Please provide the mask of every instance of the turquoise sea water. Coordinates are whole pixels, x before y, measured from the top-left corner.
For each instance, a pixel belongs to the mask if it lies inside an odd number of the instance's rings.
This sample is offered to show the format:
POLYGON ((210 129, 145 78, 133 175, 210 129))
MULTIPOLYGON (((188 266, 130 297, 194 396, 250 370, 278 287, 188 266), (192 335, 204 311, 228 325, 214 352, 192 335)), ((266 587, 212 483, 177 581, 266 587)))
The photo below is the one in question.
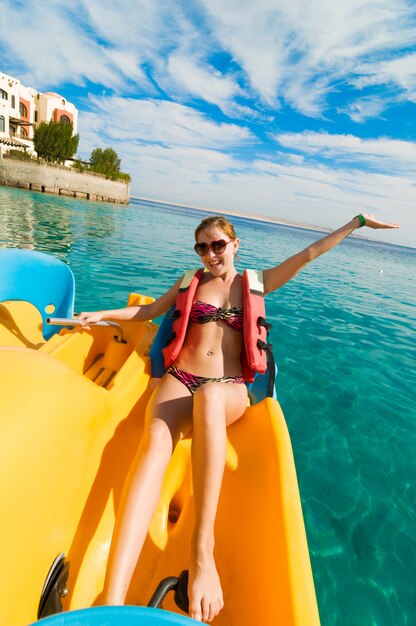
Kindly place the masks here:
MULTIPOLYGON (((398 626, 415 624, 416 590, 414 583, 416 556, 416 421, 415 400, 416 378, 414 365, 416 320, 415 275, 416 250, 350 238, 306 268, 288 284, 267 298, 268 319, 273 323, 272 342, 279 367, 278 396, 288 424, 294 452, 322 625, 377 626, 398 626)), ((70 265, 76 277, 76 311, 123 306, 131 290, 158 296, 174 282, 184 269, 199 265, 193 249, 193 231, 202 216, 198 210, 134 201, 127 207, 74 200, 0 187, 0 247, 20 247, 52 253, 70 265)), ((241 242, 239 267, 269 267, 289 257, 322 235, 316 232, 237 218, 233 219, 241 242)))

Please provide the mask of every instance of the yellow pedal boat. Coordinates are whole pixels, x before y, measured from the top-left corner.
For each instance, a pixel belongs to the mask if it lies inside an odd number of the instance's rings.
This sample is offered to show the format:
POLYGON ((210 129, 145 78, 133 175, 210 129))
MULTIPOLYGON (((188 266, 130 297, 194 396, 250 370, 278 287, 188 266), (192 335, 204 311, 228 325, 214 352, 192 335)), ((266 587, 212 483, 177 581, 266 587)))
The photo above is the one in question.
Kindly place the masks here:
MULTIPOLYGON (((142 434, 144 413, 152 389, 149 351, 158 328, 153 322, 123 323, 120 330, 111 327, 65 328, 45 339, 44 313, 23 298, 2 300, 0 291, 1 486, 0 551, 2 582, 0 589, 0 625, 23 626, 36 621, 44 583, 56 555, 63 553, 70 564, 64 612, 99 605, 110 542, 122 485, 142 434)), ((213 623, 218 626, 319 626, 319 618, 293 456, 285 420, 277 400, 267 398, 247 408, 244 417, 228 429, 227 458, 216 523, 216 560, 224 591, 225 607, 213 623)), ((160 500, 127 596, 128 605, 147 605, 159 581, 186 569, 194 514, 190 461, 190 439, 177 445, 167 472, 160 500)), ((128 305, 150 302, 146 297, 131 293, 128 305)), ((180 613, 169 595, 162 606, 169 611, 180 613)))

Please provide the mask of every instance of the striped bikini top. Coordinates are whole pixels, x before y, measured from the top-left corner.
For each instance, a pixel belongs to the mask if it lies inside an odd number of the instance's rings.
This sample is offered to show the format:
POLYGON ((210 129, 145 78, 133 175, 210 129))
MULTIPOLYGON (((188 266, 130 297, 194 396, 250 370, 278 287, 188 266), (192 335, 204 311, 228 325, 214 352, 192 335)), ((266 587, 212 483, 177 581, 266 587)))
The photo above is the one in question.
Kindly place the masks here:
POLYGON ((236 331, 243 331, 243 308, 241 307, 222 308, 200 301, 193 301, 189 319, 194 323, 207 323, 213 321, 219 321, 236 331))

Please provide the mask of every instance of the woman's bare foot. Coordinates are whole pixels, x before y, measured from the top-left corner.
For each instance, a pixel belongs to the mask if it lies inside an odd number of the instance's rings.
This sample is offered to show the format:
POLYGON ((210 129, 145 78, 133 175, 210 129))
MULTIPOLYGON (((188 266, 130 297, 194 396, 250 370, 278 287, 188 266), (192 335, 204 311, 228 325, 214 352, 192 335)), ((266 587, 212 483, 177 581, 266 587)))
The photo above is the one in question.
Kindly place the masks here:
POLYGON ((189 569, 189 581, 188 585, 189 607, 189 613, 192 618, 198 621, 206 621, 211 622, 224 606, 222 590, 213 555, 210 555, 191 557, 189 569))

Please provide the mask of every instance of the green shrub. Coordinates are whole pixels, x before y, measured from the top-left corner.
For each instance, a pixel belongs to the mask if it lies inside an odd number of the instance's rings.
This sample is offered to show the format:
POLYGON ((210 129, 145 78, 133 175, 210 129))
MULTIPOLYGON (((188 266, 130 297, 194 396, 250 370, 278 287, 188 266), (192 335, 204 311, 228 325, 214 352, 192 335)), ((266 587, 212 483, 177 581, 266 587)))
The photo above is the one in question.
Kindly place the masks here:
POLYGON ((123 180, 130 181, 131 179, 129 174, 125 174, 120 171, 121 160, 116 152, 112 148, 100 149, 102 148, 97 148, 92 151, 90 158, 89 169, 94 172, 102 174, 108 179, 115 180, 121 179, 123 180))
POLYGON ((32 160, 32 156, 28 152, 19 150, 17 149, 10 149, 8 153, 9 157, 13 159, 24 161, 32 160))
POLYGON ((88 164, 85 163, 79 160, 77 160, 72 164, 72 168, 82 172, 88 171, 88 164))
POLYGON ((127 182, 131 182, 131 177, 129 174, 125 173, 119 172, 116 179, 119 180, 123 180, 127 182))

